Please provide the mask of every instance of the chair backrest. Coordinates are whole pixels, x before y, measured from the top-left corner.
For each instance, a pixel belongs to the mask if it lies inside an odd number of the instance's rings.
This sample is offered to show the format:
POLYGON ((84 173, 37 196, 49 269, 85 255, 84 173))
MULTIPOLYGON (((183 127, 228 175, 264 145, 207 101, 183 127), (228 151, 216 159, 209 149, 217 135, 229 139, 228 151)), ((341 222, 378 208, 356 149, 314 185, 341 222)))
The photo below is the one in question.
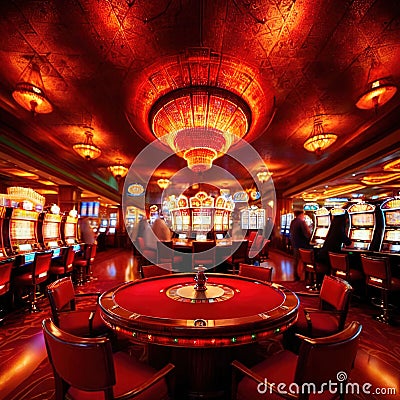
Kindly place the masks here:
MULTIPOLYGON (((108 398, 112 397, 112 388, 116 383, 114 366, 111 343, 108 338, 104 337, 98 338, 83 338, 75 336, 61 330, 54 324, 50 318, 46 318, 42 323, 48 357, 53 369, 55 380, 56 391, 68 390, 68 386, 72 386, 85 391, 104 391, 108 393, 108 398)), ((56 393, 56 398, 65 398, 65 393, 56 393)))
POLYGON ((59 312, 68 307, 69 309, 74 310, 75 308, 75 293, 72 281, 70 277, 64 277, 54 282, 47 286, 47 293, 52 312, 53 319, 56 325, 59 326, 59 312))
POLYGON ((172 274, 172 264, 170 263, 164 263, 157 265, 153 264, 147 265, 142 266, 142 271, 144 279, 145 278, 167 275, 172 274))
POLYGON ((334 274, 334 275, 338 275, 348 279, 349 277, 350 270, 349 259, 347 254, 341 253, 328 252, 331 269, 333 270, 334 274))
POLYGON ((299 252, 301 261, 305 264, 312 266, 314 266, 314 253, 313 249, 307 249, 299 248, 299 252))
POLYGON ((325 275, 323 281, 320 292, 320 299, 321 309, 335 310, 340 313, 339 318, 339 324, 338 329, 343 329, 347 315, 351 297, 352 291, 353 290, 350 284, 344 280, 340 278, 332 276, 325 275))
POLYGON ((367 256, 362 254, 360 257, 363 270, 366 277, 366 284, 372 286, 377 287, 383 289, 390 289, 391 275, 390 262, 388 258, 384 257, 376 258, 367 256))
POLYGON ((48 275, 48 272, 50 268, 53 251, 47 251, 45 252, 36 252, 34 260, 32 264, 32 283, 35 285, 45 281, 48 275))
POLYGON ((249 265, 249 264, 240 263, 239 266, 239 276, 242 276, 251 278, 267 282, 271 282, 272 278, 272 267, 266 267, 249 265))
POLYGON ((248 244, 248 253, 247 255, 249 259, 252 259, 256 257, 262 250, 264 246, 265 242, 265 238, 261 235, 256 235, 251 245, 248 244))
POLYGON ((71 272, 73 268, 73 264, 75 256, 75 252, 74 251, 73 246, 69 246, 65 251, 63 256, 63 260, 62 264, 64 267, 64 273, 66 273, 71 272))
POLYGON ((192 241, 193 263, 193 268, 197 265, 206 264, 211 265, 215 264, 216 241, 192 241))
POLYGON ((250 231, 250 232, 247 239, 248 239, 248 241, 250 244, 253 243, 253 242, 256 237, 258 232, 256 231, 250 231))
POLYGON ((239 246, 237 241, 233 241, 232 244, 234 247, 238 246, 232 255, 232 261, 235 263, 245 263, 247 259, 248 243, 247 239, 242 241, 241 240, 239 246))
POLYGON ((2 295, 8 292, 10 288, 10 280, 13 263, 12 261, 8 262, 7 262, 0 265, 0 295, 2 295))
MULTIPOLYGON (((304 383, 314 383, 318 390, 320 385, 325 384, 325 389, 328 389, 326 382, 346 382, 340 380, 339 372, 348 377, 352 368, 357 353, 359 340, 362 327, 359 322, 353 321, 345 329, 338 333, 327 337, 313 339, 298 335, 302 340, 295 375, 295 383, 301 386, 304 383)), ((306 399, 309 397, 306 392, 299 396, 300 399, 306 399)))
POLYGON ((158 262, 163 262, 161 263, 168 262, 173 262, 173 256, 174 252, 172 248, 172 241, 157 241, 157 258, 158 262))

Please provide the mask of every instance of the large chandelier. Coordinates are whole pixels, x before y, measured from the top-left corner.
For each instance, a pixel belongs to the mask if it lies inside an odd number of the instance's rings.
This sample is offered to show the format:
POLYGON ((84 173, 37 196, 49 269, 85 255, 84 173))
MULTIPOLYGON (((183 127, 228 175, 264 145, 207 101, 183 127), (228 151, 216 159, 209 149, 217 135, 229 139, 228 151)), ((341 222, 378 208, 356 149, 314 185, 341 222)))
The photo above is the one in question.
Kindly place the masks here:
POLYGON ((118 180, 126 176, 128 172, 128 168, 122 165, 121 163, 121 159, 118 158, 117 160, 116 158, 117 164, 115 165, 107 167, 117 181, 118 180))
POLYGON ((324 150, 333 144, 337 140, 337 135, 330 133, 325 133, 323 127, 322 120, 317 114, 314 118, 314 123, 312 131, 308 139, 305 141, 303 145, 306 150, 311 152, 315 152, 315 154, 319 156, 322 152, 324 150))
POLYGON ((101 151, 93 142, 93 136, 92 131, 88 130, 93 128, 87 128, 89 129, 85 131, 86 138, 84 142, 73 145, 73 149, 82 157, 87 160, 91 160, 95 159, 101 155, 101 151))
POLYGON ((21 76, 12 93, 14 100, 25 109, 32 112, 33 114, 38 113, 50 113, 53 109, 53 108, 46 95, 44 90, 44 86, 39 67, 36 63, 30 63, 21 74, 21 76))
POLYGON ((167 188, 170 184, 171 183, 169 179, 163 178, 161 178, 157 180, 157 183, 159 187, 163 190, 167 188))
POLYGON ((211 87, 203 87, 199 86, 175 90, 160 98, 152 108, 150 115, 150 123, 153 134, 172 149, 175 153, 186 160, 189 168, 195 172, 202 172, 210 168, 214 160, 227 152, 231 145, 247 134, 251 123, 251 112, 249 106, 238 96, 224 89, 211 87))

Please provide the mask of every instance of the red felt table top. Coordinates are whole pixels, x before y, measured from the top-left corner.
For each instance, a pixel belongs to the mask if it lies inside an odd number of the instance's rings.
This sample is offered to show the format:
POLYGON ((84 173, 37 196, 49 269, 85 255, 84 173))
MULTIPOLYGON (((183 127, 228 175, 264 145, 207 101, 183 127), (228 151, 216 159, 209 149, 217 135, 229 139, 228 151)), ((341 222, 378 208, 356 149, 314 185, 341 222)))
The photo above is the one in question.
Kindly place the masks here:
POLYGON ((114 294, 114 302, 122 308, 141 315, 169 319, 207 319, 238 318, 267 312, 280 306, 285 301, 285 295, 282 291, 263 283, 232 277, 216 277, 208 276, 208 284, 222 284, 236 290, 232 298, 221 302, 203 303, 180 302, 170 298, 166 295, 166 291, 169 287, 179 284, 190 284, 194 282, 191 276, 175 276, 171 275, 158 279, 142 280, 116 290, 114 294))

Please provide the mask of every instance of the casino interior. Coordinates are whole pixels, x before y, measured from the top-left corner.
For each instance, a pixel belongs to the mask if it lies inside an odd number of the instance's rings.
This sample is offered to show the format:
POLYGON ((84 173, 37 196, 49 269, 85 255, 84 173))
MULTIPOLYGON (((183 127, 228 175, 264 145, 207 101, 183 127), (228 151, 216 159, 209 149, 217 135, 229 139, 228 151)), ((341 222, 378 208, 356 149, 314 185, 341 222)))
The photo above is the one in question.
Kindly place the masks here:
POLYGON ((400 2, 393 0, 8 0, 0 3, 0 304, 0 399, 108 399, 119 398, 154 399, 223 399, 308 398, 308 383, 323 391, 311 398, 335 398, 330 381, 345 399, 396 399, 400 390, 400 232, 400 2), (295 249, 290 227, 297 211, 302 210, 310 245, 295 249), (334 236, 338 219, 345 221, 340 236, 334 236))

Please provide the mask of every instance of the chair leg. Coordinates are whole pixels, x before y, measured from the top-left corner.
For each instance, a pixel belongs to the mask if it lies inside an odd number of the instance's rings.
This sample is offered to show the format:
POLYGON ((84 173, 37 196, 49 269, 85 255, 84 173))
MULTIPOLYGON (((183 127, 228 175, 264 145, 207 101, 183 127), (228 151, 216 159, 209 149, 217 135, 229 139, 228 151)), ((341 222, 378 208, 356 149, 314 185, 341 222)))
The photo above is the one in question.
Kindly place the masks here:
POLYGON ((386 324, 390 324, 391 322, 388 297, 388 291, 386 290, 382 290, 381 297, 382 295, 382 299, 380 307, 382 311, 380 315, 373 317, 378 321, 386 324))
POLYGON ((42 311, 37 305, 37 301, 36 286, 33 286, 33 287, 29 295, 29 312, 32 313, 40 312, 42 311))

